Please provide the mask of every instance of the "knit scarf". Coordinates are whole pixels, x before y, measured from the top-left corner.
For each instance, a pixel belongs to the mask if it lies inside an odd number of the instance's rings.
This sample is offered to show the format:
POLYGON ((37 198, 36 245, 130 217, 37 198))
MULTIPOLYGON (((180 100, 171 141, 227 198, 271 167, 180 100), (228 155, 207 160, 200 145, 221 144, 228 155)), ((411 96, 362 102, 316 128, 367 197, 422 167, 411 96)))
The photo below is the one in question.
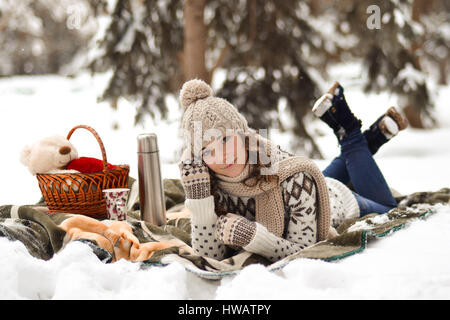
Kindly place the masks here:
MULTIPOLYGON (((277 147, 269 140, 257 135, 260 142, 261 152, 265 152, 271 161, 271 173, 279 177, 278 182, 271 180, 269 183, 263 180, 253 187, 245 185, 243 181, 237 182, 218 180, 218 187, 224 192, 237 197, 255 197, 256 221, 262 224, 271 232, 280 237, 282 236, 284 229, 284 207, 282 195, 282 189, 280 184, 289 177, 298 172, 302 172, 309 173, 313 178, 316 184, 318 201, 317 219, 318 227, 318 241, 327 240, 330 228, 330 206, 328 190, 323 174, 314 162, 305 157, 293 155, 284 151, 277 147)), ((256 177, 248 178, 249 185, 253 185, 256 181, 256 177)))

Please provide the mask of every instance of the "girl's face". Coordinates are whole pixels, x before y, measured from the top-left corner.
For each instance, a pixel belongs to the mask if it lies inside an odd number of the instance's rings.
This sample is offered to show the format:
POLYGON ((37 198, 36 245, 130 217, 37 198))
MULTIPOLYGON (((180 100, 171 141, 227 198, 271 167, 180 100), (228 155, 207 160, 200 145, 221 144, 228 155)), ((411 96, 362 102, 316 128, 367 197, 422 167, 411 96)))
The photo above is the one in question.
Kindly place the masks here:
POLYGON ((237 134, 229 134, 231 135, 217 137, 202 150, 203 160, 212 171, 218 174, 230 177, 236 177, 242 172, 246 164, 247 156, 243 139, 237 134))

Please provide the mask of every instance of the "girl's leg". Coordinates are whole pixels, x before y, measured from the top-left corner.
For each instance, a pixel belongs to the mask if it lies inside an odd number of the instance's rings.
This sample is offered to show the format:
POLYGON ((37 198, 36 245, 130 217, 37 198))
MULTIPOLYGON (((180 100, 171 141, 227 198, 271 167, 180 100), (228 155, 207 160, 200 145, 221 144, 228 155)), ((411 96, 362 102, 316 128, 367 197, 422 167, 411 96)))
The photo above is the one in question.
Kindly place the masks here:
MULTIPOLYGON (((316 101, 312 111, 318 117, 332 128, 339 142, 350 132, 361 128, 361 121, 354 116, 349 107, 343 94, 344 90, 338 82, 335 82, 328 92, 316 101)), ((388 141, 400 131, 405 129, 408 125, 406 118, 393 107, 391 107, 371 125, 369 129, 365 130, 363 134, 367 142, 370 151, 372 155, 376 153, 380 147, 388 141)), ((332 161, 332 162, 323 172, 325 176, 334 178, 345 184, 350 183, 350 178, 347 171, 344 158, 340 155, 332 161)))
POLYGON ((333 178, 347 185, 351 181, 356 192, 354 194, 358 202, 360 209, 362 215, 373 212, 383 213, 397 206, 397 204, 380 170, 372 156, 367 146, 367 142, 359 130, 349 134, 341 143, 341 155, 334 159, 330 164, 323 172, 324 176, 333 178))
MULTIPOLYGON (((393 137, 400 131, 405 129, 408 125, 407 120, 393 107, 391 107, 382 115, 366 130, 363 133, 368 145, 370 153, 374 155, 382 145, 383 145, 393 137)), ((324 175, 338 180, 344 184, 347 184, 351 181, 342 155, 337 156, 323 172, 324 175)))
POLYGON ((391 107, 381 116, 366 130, 363 133, 367 141, 370 150, 372 154, 375 154, 382 145, 398 134, 398 132, 407 128, 408 124, 407 120, 395 107, 391 107))
POLYGON ((367 214, 376 213, 382 214, 388 212, 391 208, 392 210, 393 206, 386 206, 373 201, 362 196, 354 192, 353 193, 357 201, 360 211, 360 215, 361 217, 367 215, 367 214))
MULTIPOLYGON (((351 181, 358 195, 356 198, 360 206, 362 215, 367 211, 383 213, 397 205, 383 176, 372 156, 372 153, 365 136, 361 132, 361 122, 353 114, 347 104, 343 93, 344 89, 337 83, 328 91, 328 93, 318 100, 312 111, 332 128, 341 146, 341 155, 333 160, 332 162, 323 172, 325 176, 332 177, 346 184, 351 181)), ((381 116, 371 128, 372 129, 379 124, 382 117, 381 116)))
POLYGON ((341 142, 341 155, 344 160, 348 174, 356 192, 361 196, 388 207, 392 208, 398 206, 391 192, 385 179, 370 152, 365 138, 360 130, 355 130, 347 135, 341 142))
POLYGON ((333 178, 341 182, 345 185, 347 185, 350 181, 346 166, 345 161, 342 155, 337 156, 339 157, 334 158, 330 164, 322 171, 322 172, 326 178, 327 177, 333 178))

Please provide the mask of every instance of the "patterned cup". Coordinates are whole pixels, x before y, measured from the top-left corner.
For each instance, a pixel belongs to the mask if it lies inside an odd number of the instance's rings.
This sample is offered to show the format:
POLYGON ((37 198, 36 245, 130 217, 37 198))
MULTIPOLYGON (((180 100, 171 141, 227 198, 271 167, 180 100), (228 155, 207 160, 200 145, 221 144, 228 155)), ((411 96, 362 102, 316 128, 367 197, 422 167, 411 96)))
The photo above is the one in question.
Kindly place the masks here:
POLYGON ((106 201, 107 213, 107 218, 113 220, 117 220, 122 221, 126 220, 127 206, 126 208, 128 196, 130 189, 126 188, 115 188, 113 189, 105 189, 102 191, 106 201))

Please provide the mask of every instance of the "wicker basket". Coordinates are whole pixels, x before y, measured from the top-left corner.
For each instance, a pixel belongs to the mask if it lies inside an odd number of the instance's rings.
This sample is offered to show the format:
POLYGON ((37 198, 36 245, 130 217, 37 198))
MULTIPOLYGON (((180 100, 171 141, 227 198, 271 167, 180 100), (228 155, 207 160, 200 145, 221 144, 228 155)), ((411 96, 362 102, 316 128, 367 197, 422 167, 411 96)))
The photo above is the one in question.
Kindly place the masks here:
POLYGON ((80 125, 73 128, 67 135, 67 139, 70 139, 74 131, 79 128, 85 129, 91 132, 96 139, 101 149, 103 162, 103 172, 85 174, 81 173, 53 174, 36 174, 40 189, 50 212, 65 212, 86 215, 95 218, 106 218, 106 203, 102 193, 102 189, 117 188, 127 188, 128 184, 129 165, 119 165, 112 169, 108 169, 106 153, 103 143, 96 131, 91 127, 84 125, 80 125))

